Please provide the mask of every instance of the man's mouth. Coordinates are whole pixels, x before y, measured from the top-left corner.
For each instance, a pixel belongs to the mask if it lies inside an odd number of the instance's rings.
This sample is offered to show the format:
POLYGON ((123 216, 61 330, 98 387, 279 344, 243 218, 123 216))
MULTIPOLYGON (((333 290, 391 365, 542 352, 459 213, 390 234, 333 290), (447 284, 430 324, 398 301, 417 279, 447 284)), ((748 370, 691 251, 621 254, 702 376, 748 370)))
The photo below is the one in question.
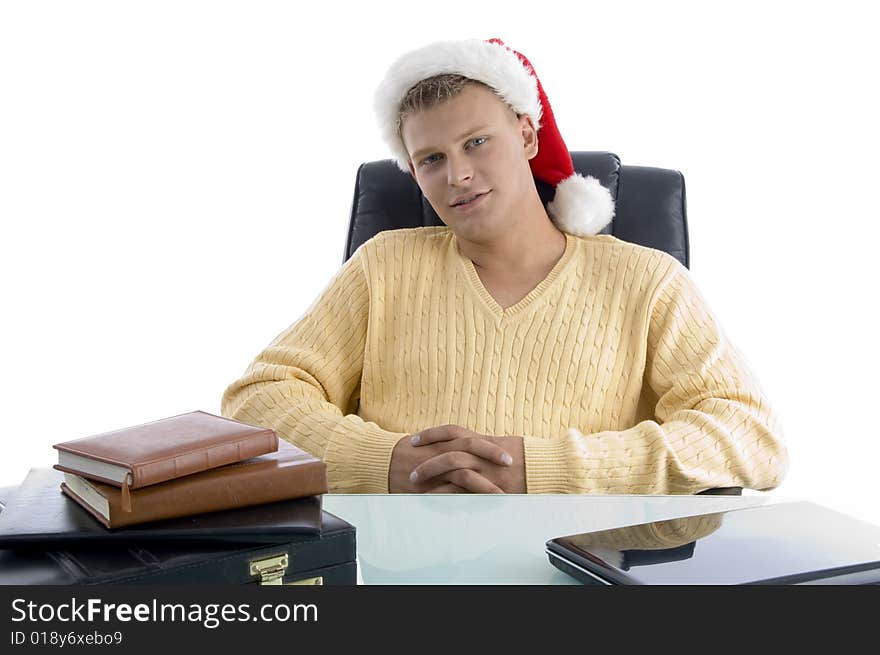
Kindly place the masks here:
POLYGON ((489 193, 489 191, 486 192, 473 194, 459 200, 451 204, 452 207, 460 207, 469 205, 481 197, 489 193))

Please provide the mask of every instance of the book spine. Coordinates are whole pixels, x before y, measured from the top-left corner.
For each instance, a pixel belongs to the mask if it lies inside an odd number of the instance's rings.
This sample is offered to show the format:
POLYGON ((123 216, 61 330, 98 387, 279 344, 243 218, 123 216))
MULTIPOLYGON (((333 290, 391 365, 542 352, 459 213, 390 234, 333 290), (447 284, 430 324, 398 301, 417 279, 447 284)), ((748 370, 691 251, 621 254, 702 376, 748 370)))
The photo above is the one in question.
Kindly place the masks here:
POLYGON ((256 467, 254 471, 242 471, 226 476, 206 476, 201 479, 180 479, 131 491, 133 512, 122 512, 121 495, 115 490, 107 495, 110 506, 110 527, 115 528, 157 520, 205 513, 323 494, 327 492, 326 463, 317 460, 309 463, 296 466, 267 469, 256 467))
POLYGON ((209 446, 165 459, 132 467, 132 490, 178 478, 276 451, 278 446, 278 438, 274 430, 249 435, 237 441, 209 446))

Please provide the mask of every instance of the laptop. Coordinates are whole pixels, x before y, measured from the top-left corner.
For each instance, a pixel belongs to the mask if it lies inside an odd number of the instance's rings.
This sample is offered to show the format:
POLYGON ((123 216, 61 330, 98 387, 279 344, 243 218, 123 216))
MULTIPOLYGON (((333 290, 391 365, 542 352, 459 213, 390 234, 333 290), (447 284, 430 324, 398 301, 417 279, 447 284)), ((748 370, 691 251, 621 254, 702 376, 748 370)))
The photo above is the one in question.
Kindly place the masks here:
POLYGON ((585 584, 614 585, 867 584, 880 584, 880 528, 817 504, 803 501, 772 504, 558 537, 545 543, 550 563, 585 584))

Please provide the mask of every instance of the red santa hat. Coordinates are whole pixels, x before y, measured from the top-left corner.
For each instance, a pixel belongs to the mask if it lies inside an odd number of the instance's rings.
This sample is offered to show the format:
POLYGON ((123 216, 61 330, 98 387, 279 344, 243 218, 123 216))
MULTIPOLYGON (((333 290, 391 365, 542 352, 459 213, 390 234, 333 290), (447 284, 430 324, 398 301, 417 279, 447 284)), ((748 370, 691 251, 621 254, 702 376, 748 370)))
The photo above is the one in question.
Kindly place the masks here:
POLYGON ((374 104, 382 136, 394 154, 397 164, 402 171, 409 172, 409 156, 400 135, 399 107, 409 89, 422 80, 441 74, 457 74, 486 84, 519 115, 526 114, 531 118, 537 130, 538 154, 529 161, 533 176, 555 187, 555 195, 547 210, 557 227, 565 232, 580 236, 596 234, 611 221, 615 210, 614 201, 608 189, 602 186, 596 178, 575 173, 569 151, 558 129, 546 94, 531 64, 525 56, 509 48, 499 38, 486 41, 471 39, 434 43, 403 55, 392 64, 376 92, 374 104))

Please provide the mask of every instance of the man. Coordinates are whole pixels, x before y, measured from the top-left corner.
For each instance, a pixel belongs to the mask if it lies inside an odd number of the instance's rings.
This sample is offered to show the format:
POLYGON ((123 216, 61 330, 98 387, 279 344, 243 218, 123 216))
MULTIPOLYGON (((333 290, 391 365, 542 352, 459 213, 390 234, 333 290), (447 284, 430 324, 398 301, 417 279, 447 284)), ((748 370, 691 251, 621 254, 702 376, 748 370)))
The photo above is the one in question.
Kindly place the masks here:
POLYGON ((403 56, 391 67, 375 98, 382 131, 401 168, 411 174, 445 226, 388 231, 361 245, 302 319, 280 334, 223 395, 222 414, 270 427, 327 463, 331 492, 692 493, 715 487, 773 488, 780 483, 788 462, 778 423, 739 352, 727 341, 683 266, 668 254, 597 234, 613 216, 613 199, 594 179, 575 175, 545 94, 527 59, 497 40, 436 43, 403 56), (555 199, 545 210, 536 191, 535 177, 556 186, 555 199))

